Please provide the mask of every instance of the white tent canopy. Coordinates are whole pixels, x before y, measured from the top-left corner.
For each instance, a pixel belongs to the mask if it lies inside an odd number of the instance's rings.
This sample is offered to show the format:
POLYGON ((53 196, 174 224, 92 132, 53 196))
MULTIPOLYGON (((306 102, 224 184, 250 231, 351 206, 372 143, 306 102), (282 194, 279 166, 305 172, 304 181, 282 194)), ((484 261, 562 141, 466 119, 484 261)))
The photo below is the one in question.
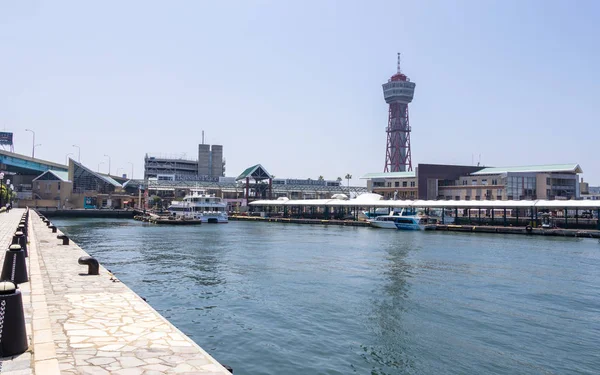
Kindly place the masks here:
POLYGON ((373 199, 376 197, 362 198, 358 198, 349 200, 335 199, 317 199, 295 200, 262 200, 251 202, 250 206, 275 206, 279 207, 288 206, 342 207, 379 207, 402 208, 414 207, 415 208, 532 208, 577 209, 600 209, 600 201, 586 200, 530 200, 496 201, 482 200, 484 201, 428 200, 389 200, 373 199))

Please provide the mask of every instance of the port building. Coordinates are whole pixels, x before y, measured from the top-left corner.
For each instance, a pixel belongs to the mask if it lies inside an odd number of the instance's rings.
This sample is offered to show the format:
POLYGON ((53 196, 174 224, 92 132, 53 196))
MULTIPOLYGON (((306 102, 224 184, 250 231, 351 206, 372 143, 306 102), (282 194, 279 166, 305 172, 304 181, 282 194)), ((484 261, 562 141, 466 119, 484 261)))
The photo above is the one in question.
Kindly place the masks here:
POLYGON ((538 199, 551 200, 560 200, 581 199, 579 174, 584 173, 578 164, 562 164, 504 167, 462 166, 456 165, 419 164, 413 172, 368 173, 362 177, 367 183, 367 191, 381 195, 387 200, 406 199, 437 200, 534 200, 538 199))
POLYGON ((223 157, 223 145, 218 145, 198 144, 198 158, 190 158, 183 155, 161 154, 146 154, 144 161, 144 179, 154 179, 170 181, 216 181, 225 175, 225 161, 223 157))

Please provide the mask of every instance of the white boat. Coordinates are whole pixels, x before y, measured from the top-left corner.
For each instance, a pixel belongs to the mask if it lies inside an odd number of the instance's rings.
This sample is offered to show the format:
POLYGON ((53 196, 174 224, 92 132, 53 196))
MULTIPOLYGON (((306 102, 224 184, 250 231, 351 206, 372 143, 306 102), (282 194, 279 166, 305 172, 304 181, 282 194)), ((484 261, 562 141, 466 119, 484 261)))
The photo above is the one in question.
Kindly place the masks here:
POLYGON ((381 214, 370 218, 368 220, 373 227, 387 229, 397 229, 396 224, 396 220, 404 215, 404 211, 402 208, 402 211, 398 212, 393 211, 385 214, 381 214))
POLYGON ((228 223, 228 218, 226 210, 227 204, 219 197, 213 195, 209 195, 203 190, 193 189, 190 194, 185 196, 182 201, 172 201, 170 206, 167 209, 172 217, 183 217, 193 219, 198 219, 202 221, 202 223, 228 223))

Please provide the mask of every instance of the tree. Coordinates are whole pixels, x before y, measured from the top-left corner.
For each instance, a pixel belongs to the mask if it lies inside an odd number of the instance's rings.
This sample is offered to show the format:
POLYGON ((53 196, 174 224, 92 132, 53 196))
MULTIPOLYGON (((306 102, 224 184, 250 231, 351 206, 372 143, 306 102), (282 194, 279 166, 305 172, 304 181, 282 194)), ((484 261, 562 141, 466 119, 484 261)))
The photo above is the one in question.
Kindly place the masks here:
POLYGON ((336 181, 339 182, 343 181, 342 180, 342 178, 341 177, 337 177, 336 181))
POLYGON ((319 181, 323 181, 324 179, 324 178, 321 174, 318 178, 319 181))
POLYGON ((345 179, 347 179, 347 184, 349 190, 349 183, 351 178, 352 180, 352 175, 348 173, 347 175, 346 173, 345 179))

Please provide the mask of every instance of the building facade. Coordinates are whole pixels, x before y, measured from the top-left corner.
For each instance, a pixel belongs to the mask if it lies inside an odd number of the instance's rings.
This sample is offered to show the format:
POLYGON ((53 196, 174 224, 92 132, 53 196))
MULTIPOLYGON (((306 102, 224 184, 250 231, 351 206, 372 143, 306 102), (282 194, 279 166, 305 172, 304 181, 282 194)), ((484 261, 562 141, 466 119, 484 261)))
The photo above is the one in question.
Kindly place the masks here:
POLYGON ((383 173, 368 174, 362 177, 367 180, 367 190, 381 195, 386 199, 460 200, 491 200, 580 199, 581 195, 578 175, 583 172, 578 164, 565 164, 499 168, 449 165, 419 164, 415 172, 383 173))
POLYGON ((146 154, 144 161, 144 180, 153 179, 169 181, 217 181, 219 177, 223 177, 225 172, 225 162, 223 156, 223 145, 216 145, 200 144, 198 147, 198 159, 193 159, 180 156, 157 154, 146 154))

